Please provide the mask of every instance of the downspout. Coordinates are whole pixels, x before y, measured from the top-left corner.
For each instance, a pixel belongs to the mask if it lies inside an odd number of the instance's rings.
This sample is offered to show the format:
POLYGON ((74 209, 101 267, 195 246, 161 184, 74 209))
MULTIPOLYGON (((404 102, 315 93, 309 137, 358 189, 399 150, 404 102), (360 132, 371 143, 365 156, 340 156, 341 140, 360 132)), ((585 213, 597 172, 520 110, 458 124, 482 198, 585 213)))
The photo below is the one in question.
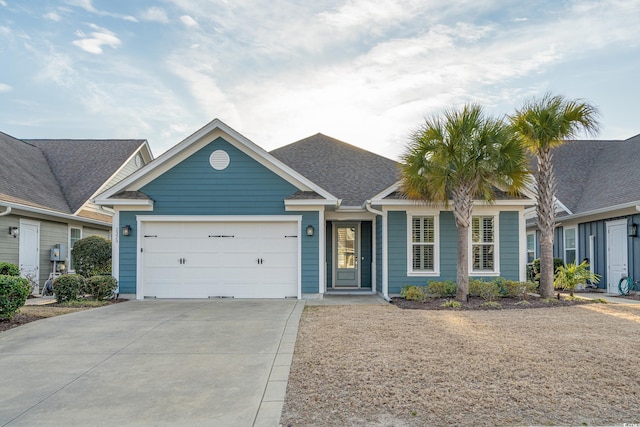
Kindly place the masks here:
MULTIPOLYGON (((365 203, 365 208, 370 212, 381 217, 383 221, 384 217, 384 213, 371 207, 371 200, 367 200, 365 203)), ((387 302, 391 302, 392 301, 389 297, 386 291, 386 289, 383 289, 383 293, 382 296, 387 302)), ((386 240, 385 241, 384 236, 382 236, 382 249, 384 252, 385 248, 386 240)), ((385 269, 383 267, 383 273, 385 269)), ((384 277, 383 280, 384 282, 384 277)))
POLYGON ((1 213, 0 212, 0 217, 5 216, 11 214, 12 210, 12 207, 8 206, 7 206, 5 211, 1 213))

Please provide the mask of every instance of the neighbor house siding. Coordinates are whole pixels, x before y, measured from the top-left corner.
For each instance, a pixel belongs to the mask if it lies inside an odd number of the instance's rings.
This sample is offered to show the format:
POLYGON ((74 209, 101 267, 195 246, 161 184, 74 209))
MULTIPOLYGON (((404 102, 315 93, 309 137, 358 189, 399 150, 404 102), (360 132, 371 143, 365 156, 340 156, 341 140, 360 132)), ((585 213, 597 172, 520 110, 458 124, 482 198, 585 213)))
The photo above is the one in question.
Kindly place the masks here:
POLYGON ((333 273, 333 223, 330 221, 326 221, 325 232, 325 248, 326 270, 326 276, 325 274, 326 282, 326 289, 330 289, 332 287, 333 273))
POLYGON ((213 141, 139 190, 155 200, 153 212, 120 212, 120 225, 131 225, 133 234, 128 238, 120 238, 120 293, 135 293, 136 263, 136 215, 225 215, 229 216, 268 215, 299 215, 303 217, 301 233, 302 293, 318 293, 319 270, 318 266, 319 252, 319 232, 310 237, 303 232, 309 224, 319 231, 318 211, 291 212, 285 210, 284 199, 298 189, 221 138, 213 141), (230 158, 230 165, 224 170, 214 170, 209 163, 209 157, 212 152, 220 149, 225 150, 230 158))
POLYGON ((376 248, 375 252, 376 256, 376 292, 382 292, 383 270, 383 241, 382 228, 383 217, 377 214, 375 222, 376 248))
POLYGON ((19 260, 19 238, 14 238, 8 234, 9 227, 19 227, 19 217, 14 215, 0 216, 0 262, 10 262, 8 263, 18 264, 19 260))
POLYGON ((564 246, 563 231, 563 227, 556 227, 554 231, 554 235, 553 256, 555 258, 559 258, 564 259, 564 246))

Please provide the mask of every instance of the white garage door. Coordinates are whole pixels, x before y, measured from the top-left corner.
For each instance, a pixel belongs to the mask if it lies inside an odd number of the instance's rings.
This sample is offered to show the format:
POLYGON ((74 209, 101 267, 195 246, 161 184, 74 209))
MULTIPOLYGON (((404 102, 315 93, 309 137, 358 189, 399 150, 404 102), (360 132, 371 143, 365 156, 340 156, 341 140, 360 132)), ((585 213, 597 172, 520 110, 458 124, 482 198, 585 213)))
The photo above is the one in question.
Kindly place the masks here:
POLYGON ((170 298, 204 298, 211 297, 268 298, 297 297, 298 267, 298 222, 145 222, 143 229, 143 293, 145 297, 170 298))

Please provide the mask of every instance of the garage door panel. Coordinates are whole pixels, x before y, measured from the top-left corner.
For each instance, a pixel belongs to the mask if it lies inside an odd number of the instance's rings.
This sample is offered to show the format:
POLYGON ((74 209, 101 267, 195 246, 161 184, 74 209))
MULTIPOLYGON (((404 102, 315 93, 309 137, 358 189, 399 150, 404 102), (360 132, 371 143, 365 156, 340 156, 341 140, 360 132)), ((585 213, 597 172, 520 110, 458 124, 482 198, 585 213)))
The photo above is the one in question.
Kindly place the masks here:
POLYGON ((152 236, 144 239, 144 295, 162 298, 202 298, 220 296, 243 298, 271 298, 296 297, 298 285, 298 223, 260 222, 153 222, 144 224, 144 234, 152 236))

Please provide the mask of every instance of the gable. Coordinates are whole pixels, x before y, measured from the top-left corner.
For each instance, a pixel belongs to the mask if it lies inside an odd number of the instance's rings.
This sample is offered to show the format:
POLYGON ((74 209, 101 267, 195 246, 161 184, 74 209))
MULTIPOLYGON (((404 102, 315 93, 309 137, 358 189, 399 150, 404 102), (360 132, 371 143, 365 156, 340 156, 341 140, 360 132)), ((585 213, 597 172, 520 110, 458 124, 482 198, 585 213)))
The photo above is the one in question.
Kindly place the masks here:
POLYGON ((139 189, 154 201, 154 212, 159 214, 220 215, 232 215, 241 211, 248 213, 259 209, 260 213, 271 214, 284 212, 284 199, 297 191, 296 187, 230 143, 224 138, 219 136, 139 189), (214 151, 218 154, 225 153, 229 156, 229 164, 224 168, 219 170, 213 167, 210 160, 214 151))
MULTIPOLYGON (((335 205, 339 200, 329 192, 271 155, 219 120, 215 119, 135 173, 96 197, 96 203, 109 206, 126 204, 135 206, 140 198, 132 199, 122 199, 120 195, 138 191, 157 179, 214 141, 220 138, 233 147, 295 187, 295 191, 314 192, 320 196, 316 201, 321 204, 335 205)), ((252 185, 245 179, 242 185, 252 185)), ((148 206, 148 200, 143 203, 148 206)), ((234 185, 241 185, 240 181, 234 185)))

